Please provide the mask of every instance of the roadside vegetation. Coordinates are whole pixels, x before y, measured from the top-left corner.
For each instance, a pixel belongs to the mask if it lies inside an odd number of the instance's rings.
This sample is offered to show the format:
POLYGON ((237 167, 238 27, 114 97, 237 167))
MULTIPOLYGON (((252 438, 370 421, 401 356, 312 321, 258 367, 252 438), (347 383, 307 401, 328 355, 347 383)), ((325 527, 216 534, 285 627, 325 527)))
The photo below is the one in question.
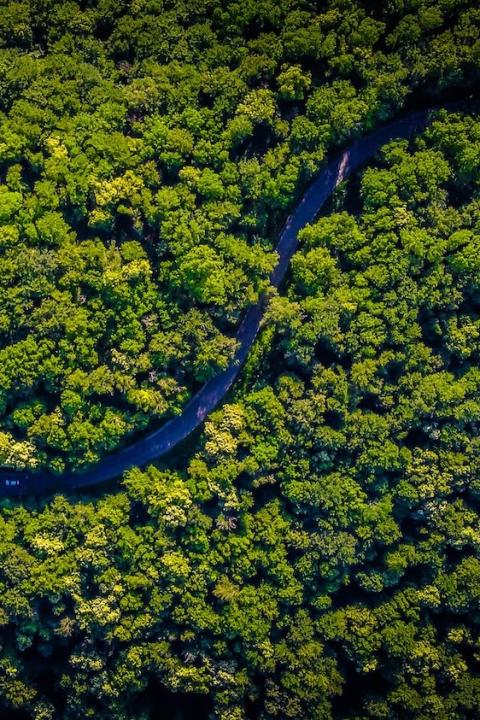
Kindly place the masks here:
POLYGON ((328 150, 357 136, 398 112, 420 88, 428 102, 453 87, 468 91, 478 76, 480 10, 472 3, 448 0, 438 3, 383 3, 374 10, 368 3, 330 2, 319 13, 310 2, 116 2, 59 2, 55 0, 2 1, 0 9, 0 463, 13 468, 48 467, 58 472, 91 464, 126 441, 128 437, 179 412, 195 388, 229 363, 235 348, 234 331, 242 312, 268 287, 276 232, 296 197, 322 163, 328 150))

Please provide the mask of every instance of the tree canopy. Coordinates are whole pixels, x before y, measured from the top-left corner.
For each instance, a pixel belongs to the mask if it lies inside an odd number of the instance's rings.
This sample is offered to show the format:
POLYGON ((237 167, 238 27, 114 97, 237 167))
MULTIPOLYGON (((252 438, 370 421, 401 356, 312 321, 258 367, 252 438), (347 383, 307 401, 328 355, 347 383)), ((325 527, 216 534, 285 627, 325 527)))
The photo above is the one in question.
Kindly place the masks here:
POLYGON ((392 141, 360 172, 340 185, 321 218, 303 230, 287 283, 279 292, 268 289, 275 237, 290 208, 330 152, 405 108, 478 90, 480 11, 468 0, 310 3, 305 0, 188 0, 0 1, 0 465, 21 468, 74 469, 93 462, 151 424, 179 412, 195 388, 228 363, 235 349, 234 331, 245 308, 266 290, 270 299, 262 330, 232 395, 193 438, 165 463, 129 471, 118 488, 99 489, 89 496, 0 501, 0 716, 13 720, 155 720, 290 720, 474 720, 480 710, 480 439, 480 122, 473 103, 438 113, 430 129, 413 141, 392 141))
POLYGON ((370 3, 329 1, 320 11, 306 1, 186 2, 59 2, 55 0, 1 0, 0 15, 0 464, 20 468, 76 469, 96 461, 131 435, 178 412, 198 385, 226 366, 235 352, 234 330, 244 309, 265 290, 275 261, 274 236, 285 214, 333 145, 344 142, 395 113, 418 87, 433 96, 450 87, 473 87, 478 76, 479 10, 466 1, 387 3, 373 9, 370 3))
POLYGON ((212 719, 337 718, 340 719, 471 718, 480 706, 479 641, 479 444, 477 426, 480 406, 479 323, 480 166, 472 160, 480 150, 480 120, 468 115, 443 113, 414 145, 398 140, 385 147, 377 161, 350 182, 336 200, 337 209, 303 231, 286 296, 272 297, 264 331, 258 342, 256 373, 248 374, 231 401, 209 418, 192 455, 179 457, 175 465, 128 472, 122 491, 83 501, 57 497, 39 507, 4 503, 0 549, 0 613, 4 642, 0 691, 4 706, 36 718, 153 718, 152 681, 160 681, 165 692, 210 697, 212 719), (356 197, 361 206, 354 212, 349 209, 356 197), (45 664, 54 681, 45 682, 45 664))

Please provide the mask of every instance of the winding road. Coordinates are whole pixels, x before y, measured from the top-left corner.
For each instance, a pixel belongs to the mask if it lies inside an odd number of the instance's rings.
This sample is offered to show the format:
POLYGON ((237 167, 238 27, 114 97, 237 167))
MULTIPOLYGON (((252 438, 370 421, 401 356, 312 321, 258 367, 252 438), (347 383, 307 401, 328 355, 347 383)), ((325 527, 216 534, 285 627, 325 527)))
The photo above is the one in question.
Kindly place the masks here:
MULTIPOLYGON (((30 495, 42 495, 57 491, 66 492, 112 480, 134 466, 142 466, 166 454, 198 427, 225 396, 237 377, 258 333, 265 308, 265 297, 247 310, 237 332, 238 348, 236 355, 229 367, 208 381, 188 403, 181 414, 127 447, 102 459, 99 463, 84 472, 56 475, 46 472, 0 470, 0 496, 20 497, 30 495)), ((278 263, 271 275, 271 284, 277 288, 284 278, 291 258, 297 248, 299 231, 314 220, 324 204, 339 183, 374 155, 381 146, 394 138, 408 138, 424 129, 430 121, 431 110, 424 110, 406 116, 385 126, 355 141, 344 151, 332 160, 314 179, 288 218, 279 236, 277 247, 278 263)))

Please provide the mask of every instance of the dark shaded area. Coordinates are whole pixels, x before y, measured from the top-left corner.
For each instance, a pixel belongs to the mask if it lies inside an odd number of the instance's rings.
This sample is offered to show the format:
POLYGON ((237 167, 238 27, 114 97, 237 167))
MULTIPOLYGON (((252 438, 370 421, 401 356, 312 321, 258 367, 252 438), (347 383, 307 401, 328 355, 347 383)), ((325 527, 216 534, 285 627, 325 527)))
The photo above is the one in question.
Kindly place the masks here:
POLYGON ((212 709, 212 702, 208 697, 200 695, 170 692, 156 679, 152 679, 131 708, 131 712, 138 713, 145 713, 148 720, 210 720, 212 709))

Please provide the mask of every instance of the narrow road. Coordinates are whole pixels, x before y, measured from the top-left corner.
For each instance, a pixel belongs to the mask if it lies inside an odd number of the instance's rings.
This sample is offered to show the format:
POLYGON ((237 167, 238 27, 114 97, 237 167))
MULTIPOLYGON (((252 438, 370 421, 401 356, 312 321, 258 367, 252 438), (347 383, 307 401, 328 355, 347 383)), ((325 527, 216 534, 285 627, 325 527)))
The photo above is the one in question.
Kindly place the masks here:
MULTIPOLYGON (((181 414, 139 440, 119 451, 102 459, 99 463, 84 472, 55 475, 45 472, 20 471, 0 469, 0 496, 19 496, 47 494, 55 491, 66 492, 108 481, 120 475, 134 466, 143 466, 167 453, 203 423, 208 414, 221 402, 237 377, 259 330, 265 306, 265 300, 261 299, 248 309, 238 329, 237 338, 239 345, 236 355, 229 367, 208 381, 188 403, 181 414)), ((292 212, 280 234, 277 246, 279 260, 271 276, 271 285, 278 287, 285 275, 291 258, 297 248, 299 231, 314 220, 322 207, 337 185, 357 168, 371 158, 382 145, 395 138, 408 138, 424 129, 429 123, 431 111, 426 110, 411 114, 379 129, 354 142, 333 160, 317 175, 292 212)))

